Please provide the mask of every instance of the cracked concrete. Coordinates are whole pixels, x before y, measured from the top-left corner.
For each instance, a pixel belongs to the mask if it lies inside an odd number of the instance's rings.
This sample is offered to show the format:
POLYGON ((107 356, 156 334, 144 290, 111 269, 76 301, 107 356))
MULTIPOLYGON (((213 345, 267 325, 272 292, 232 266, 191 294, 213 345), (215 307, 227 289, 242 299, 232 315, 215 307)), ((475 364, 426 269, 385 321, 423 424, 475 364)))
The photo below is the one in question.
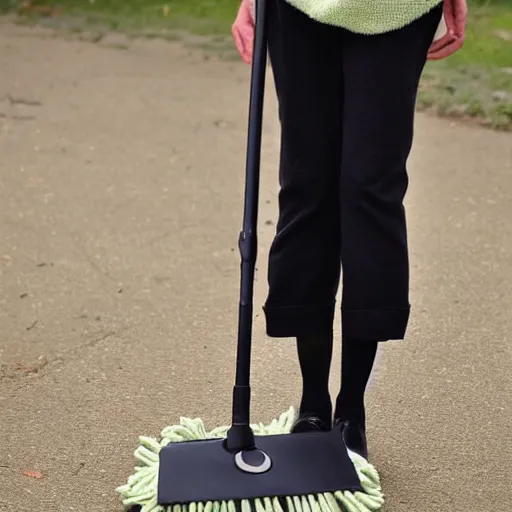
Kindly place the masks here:
MULTIPOLYGON (((10 94, 8 94, 4 97, 8 102, 9 104, 14 105, 35 106, 41 106, 42 104, 40 101, 28 99, 20 97, 14 97, 10 94)), ((0 99, 1 102, 3 100, 1 99, 0 99)))
MULTIPOLYGON (((0 508, 1 512, 121 511, 114 488, 126 480, 134 464, 132 454, 139 434, 155 435, 182 415, 203 416, 209 425, 225 424, 229 419, 238 297, 239 257, 236 248, 241 219, 248 84, 248 68, 242 64, 222 62, 162 41, 136 41, 122 51, 81 41, 65 41, 46 31, 0 24, 0 96, 41 101, 41 106, 9 106, 37 113, 37 120, 16 123, 6 117, 0 119, 0 358, 2 372, 41 366, 37 371, 0 380, 0 508), (27 478, 23 471, 41 472, 43 479, 27 478)), ((510 424, 511 420, 512 238, 512 137, 419 115, 408 199, 411 253, 413 313, 407 342, 382 347, 368 395, 369 440, 372 459, 380 470, 388 499, 387 512, 485 512, 504 509, 511 484, 510 424)), ((262 166, 260 249, 256 284, 253 371, 253 419, 268 421, 299 399, 300 383, 293 342, 267 340, 259 311, 265 296, 266 254, 273 235, 277 200, 278 127, 274 94, 268 93, 262 166)), ((333 394, 339 381, 339 353, 337 349, 332 379, 333 394)))
POLYGON ((92 348, 115 336, 123 334, 128 329, 124 328, 116 332, 108 332, 104 334, 96 336, 89 340, 86 340, 77 347, 69 349, 51 357, 41 356, 35 361, 12 364, 0 364, 0 381, 9 379, 19 390, 19 385, 25 385, 28 381, 29 383, 36 378, 44 378, 56 371, 60 371, 64 365, 76 358, 81 356, 87 349, 92 348))

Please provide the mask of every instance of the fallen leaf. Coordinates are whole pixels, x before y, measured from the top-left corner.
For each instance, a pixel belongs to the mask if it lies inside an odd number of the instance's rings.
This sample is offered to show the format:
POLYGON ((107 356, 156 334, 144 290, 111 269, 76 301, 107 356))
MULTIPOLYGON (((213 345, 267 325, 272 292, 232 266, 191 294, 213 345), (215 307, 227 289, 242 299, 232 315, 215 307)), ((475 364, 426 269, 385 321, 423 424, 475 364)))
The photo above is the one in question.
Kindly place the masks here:
POLYGON ((53 6, 34 5, 31 1, 27 1, 22 3, 19 8, 20 12, 23 14, 32 14, 30 13, 38 14, 42 16, 55 16, 59 14, 59 9, 53 6))
POLYGON ((24 476, 36 479, 38 479, 38 480, 43 478, 43 474, 39 472, 35 471, 24 471, 23 474, 24 476))

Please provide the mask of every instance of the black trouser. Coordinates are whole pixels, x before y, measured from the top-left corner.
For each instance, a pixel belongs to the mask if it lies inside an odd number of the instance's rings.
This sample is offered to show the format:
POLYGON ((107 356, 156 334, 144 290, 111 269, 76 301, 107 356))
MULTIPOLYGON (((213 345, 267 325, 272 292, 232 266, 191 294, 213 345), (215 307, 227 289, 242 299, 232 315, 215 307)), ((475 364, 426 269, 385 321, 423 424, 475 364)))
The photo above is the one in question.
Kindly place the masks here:
POLYGON ((341 267, 343 271, 342 317, 343 335, 352 339, 377 340, 400 339, 404 338, 409 316, 409 270, 405 212, 403 202, 408 183, 406 164, 412 145, 414 112, 419 79, 441 15, 440 7, 403 29, 382 35, 366 36, 316 22, 282 0, 269 0, 269 51, 277 92, 282 131, 281 135, 279 217, 276 236, 269 255, 269 293, 265 308, 268 335, 275 337, 293 337, 324 332, 332 328, 341 267))

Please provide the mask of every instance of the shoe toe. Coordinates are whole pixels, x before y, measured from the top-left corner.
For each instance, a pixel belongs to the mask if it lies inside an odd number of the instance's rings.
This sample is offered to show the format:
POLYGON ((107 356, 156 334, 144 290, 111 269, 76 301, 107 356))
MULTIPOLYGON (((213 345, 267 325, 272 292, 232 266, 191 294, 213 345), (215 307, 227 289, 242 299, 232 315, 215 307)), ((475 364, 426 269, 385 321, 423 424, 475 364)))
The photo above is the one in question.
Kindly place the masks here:
POLYGON ((292 433, 322 432, 330 430, 329 426, 325 424, 322 420, 318 418, 313 416, 304 417, 297 419, 293 426, 291 430, 292 433))

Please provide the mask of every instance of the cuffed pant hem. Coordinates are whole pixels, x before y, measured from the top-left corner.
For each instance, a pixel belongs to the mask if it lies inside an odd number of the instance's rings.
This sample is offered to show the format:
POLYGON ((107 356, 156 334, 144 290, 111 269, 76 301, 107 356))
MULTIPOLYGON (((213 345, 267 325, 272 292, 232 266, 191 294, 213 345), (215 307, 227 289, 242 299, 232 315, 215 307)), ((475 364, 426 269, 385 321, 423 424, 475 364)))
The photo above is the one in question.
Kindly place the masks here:
POLYGON ((326 332, 332 331, 335 311, 335 301, 334 303, 315 306, 311 305, 285 306, 270 306, 266 305, 263 309, 266 317, 266 329, 268 337, 283 338, 316 335, 326 332))
POLYGON ((343 337, 352 340, 380 341, 397 340, 404 339, 410 314, 410 307, 405 308, 387 309, 357 310, 342 310, 342 329, 343 337))

